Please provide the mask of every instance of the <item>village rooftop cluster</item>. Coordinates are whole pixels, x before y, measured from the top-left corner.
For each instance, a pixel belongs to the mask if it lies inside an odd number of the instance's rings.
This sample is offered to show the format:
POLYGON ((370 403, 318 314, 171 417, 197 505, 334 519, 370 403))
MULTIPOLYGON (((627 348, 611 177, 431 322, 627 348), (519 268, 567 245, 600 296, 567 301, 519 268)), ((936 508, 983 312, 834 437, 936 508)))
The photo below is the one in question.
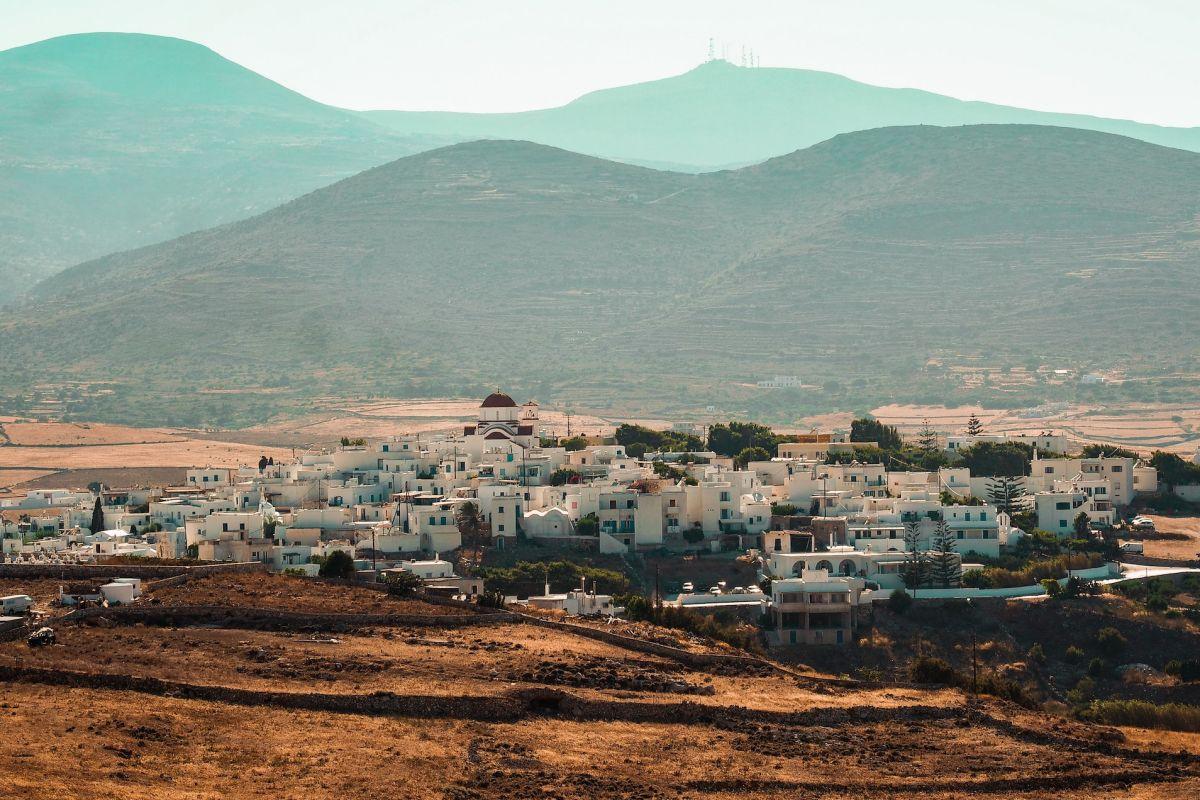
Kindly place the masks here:
MULTIPOLYGON (((1137 493, 1157 490, 1156 468, 1128 456, 1067 457, 1074 444, 1061 436, 1018 437, 1035 448, 1028 476, 973 475, 963 466, 928 471, 898 470, 854 459, 855 448, 872 447, 841 432, 793 436, 765 458, 744 461, 709 451, 630 453, 618 442, 578 437, 566 443, 545 435, 536 401, 520 405, 499 390, 481 401, 476 421, 454 435, 399 435, 377 441, 347 440, 330 452, 306 452, 287 464, 265 458, 250 467, 188 469, 184 486, 83 491, 35 490, 5 502, 7 509, 52 508, 55 512, 3 524, 3 558, 9 562, 80 563, 120 556, 228 562, 264 562, 274 571, 313 576, 335 552, 350 556, 360 579, 375 581, 401 570, 417 576, 429 590, 470 599, 486 591, 476 576, 456 574, 454 556, 464 549, 505 548, 527 539, 604 554, 661 551, 679 554, 738 551, 757 565, 759 585, 741 587, 684 585, 682 593, 656 599, 694 608, 743 608, 769 620, 767 639, 774 643, 844 643, 852 635, 860 607, 905 586, 918 597, 958 598, 1042 593, 1044 586, 989 589, 962 585, 975 559, 993 559, 1031 533, 1013 523, 1017 513, 1065 540, 1080 535, 1081 519, 1092 531, 1114 526, 1137 493)), ((583 585, 555 595, 547 581, 543 595, 509 600, 585 614, 618 614, 614 600, 583 585)), ((947 451, 1010 438, 975 433, 940 435, 937 446, 947 451)), ((1080 575, 1096 581, 1119 576, 1120 565, 1104 562, 1080 575)))

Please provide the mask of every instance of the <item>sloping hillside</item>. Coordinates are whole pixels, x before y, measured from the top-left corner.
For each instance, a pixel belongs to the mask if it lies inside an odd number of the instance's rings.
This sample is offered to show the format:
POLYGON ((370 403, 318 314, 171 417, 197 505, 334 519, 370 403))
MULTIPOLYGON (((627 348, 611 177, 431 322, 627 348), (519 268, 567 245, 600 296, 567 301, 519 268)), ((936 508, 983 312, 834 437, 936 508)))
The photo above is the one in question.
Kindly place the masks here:
POLYGON ((366 168, 437 144, 427 138, 400 136, 351 113, 316 103, 233 63, 202 46, 182 40, 133 34, 85 34, 66 36, 0 52, 0 303, 58 269, 111 252, 157 241, 261 212, 296 196, 366 168))
POLYGON ((592 386, 649 405, 711 395, 722 384, 780 371, 826 380, 864 379, 877 395, 905 384, 932 354, 983 349, 1000 365, 1047 357, 1103 366, 1118 358, 1195 359, 1197 340, 1173 337, 1199 302, 1200 156, 1100 133, 1030 126, 886 129, 850 134, 752 168, 697 176, 651 171, 521 142, 484 141, 419 154, 363 173, 252 219, 81 265, 38 287, 35 303, 0 325, 0 346, 15 354, 10 369, 25 370, 47 351, 76 376, 120 375, 161 387, 168 379, 254 386, 273 379, 309 394, 331 386, 379 391, 520 382, 544 393, 568 386, 592 386))
POLYGON ((687 171, 702 171, 757 162, 821 142, 838 134, 881 127, 914 125, 1031 124, 1071 127, 1114 133, 1168 146, 1200 151, 1200 129, 1173 128, 1082 115, 1041 112, 980 102, 968 102, 920 90, 872 86, 827 72, 782 68, 747 69, 716 59, 678 76, 589 93, 562 107, 508 114, 387 111, 365 112, 368 117, 406 134, 430 134, 458 139, 493 138, 525 139, 611 159, 687 171))

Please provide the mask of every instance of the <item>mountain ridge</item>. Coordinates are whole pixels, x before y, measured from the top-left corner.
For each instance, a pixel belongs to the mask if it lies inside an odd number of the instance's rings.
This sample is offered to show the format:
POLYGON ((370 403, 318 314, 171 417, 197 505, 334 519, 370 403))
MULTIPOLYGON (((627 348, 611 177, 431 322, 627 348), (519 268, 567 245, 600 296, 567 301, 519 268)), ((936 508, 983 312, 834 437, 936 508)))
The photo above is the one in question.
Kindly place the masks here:
POLYGON ((698 175, 654 171, 527 142, 479 141, 409 156, 340 181, 247 220, 77 266, 39 286, 36 302, 0 324, 0 347, 13 354, 14 371, 43 348, 55 353, 67 374, 91 377, 120 374, 151 393, 185 392, 188 385, 256 386, 267 376, 304 396, 323 391, 434 393, 487 383, 532 386, 543 396, 572 387, 603 385, 646 404, 720 396, 757 375, 802 374, 819 384, 864 380, 857 397, 903 397, 929 382, 925 362, 985 352, 1000 366, 1052 361, 1099 369, 1117 358, 1131 369, 1167 368, 1161 341, 1172 339, 1171 365, 1194 365, 1198 354, 1179 329, 1200 297, 1200 155, 1103 133, 1038 126, 915 127, 854 132, 756 166, 698 175), (1155 308, 1155 316, 1111 331, 1131 307, 1155 308))

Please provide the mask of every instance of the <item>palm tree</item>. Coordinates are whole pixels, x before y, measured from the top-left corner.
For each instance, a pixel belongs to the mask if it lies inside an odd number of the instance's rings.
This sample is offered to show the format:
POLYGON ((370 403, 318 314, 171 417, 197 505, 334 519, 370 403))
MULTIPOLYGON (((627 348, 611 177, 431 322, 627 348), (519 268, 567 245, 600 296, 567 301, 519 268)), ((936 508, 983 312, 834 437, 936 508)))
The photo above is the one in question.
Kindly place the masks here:
POLYGON ((463 546, 474 550, 486 546, 490 531, 487 521, 476 502, 469 500, 458 505, 455 510, 454 515, 456 525, 462 537, 463 546))

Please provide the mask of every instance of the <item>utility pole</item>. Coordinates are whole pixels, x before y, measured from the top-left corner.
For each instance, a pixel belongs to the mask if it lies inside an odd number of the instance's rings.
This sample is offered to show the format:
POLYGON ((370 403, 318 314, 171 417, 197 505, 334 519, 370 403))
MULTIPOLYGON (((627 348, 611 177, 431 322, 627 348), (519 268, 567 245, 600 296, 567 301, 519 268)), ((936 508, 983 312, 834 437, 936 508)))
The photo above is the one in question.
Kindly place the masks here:
POLYGON ((656 621, 660 615, 662 604, 662 599, 660 585, 660 565, 656 563, 655 568, 655 616, 656 621))

